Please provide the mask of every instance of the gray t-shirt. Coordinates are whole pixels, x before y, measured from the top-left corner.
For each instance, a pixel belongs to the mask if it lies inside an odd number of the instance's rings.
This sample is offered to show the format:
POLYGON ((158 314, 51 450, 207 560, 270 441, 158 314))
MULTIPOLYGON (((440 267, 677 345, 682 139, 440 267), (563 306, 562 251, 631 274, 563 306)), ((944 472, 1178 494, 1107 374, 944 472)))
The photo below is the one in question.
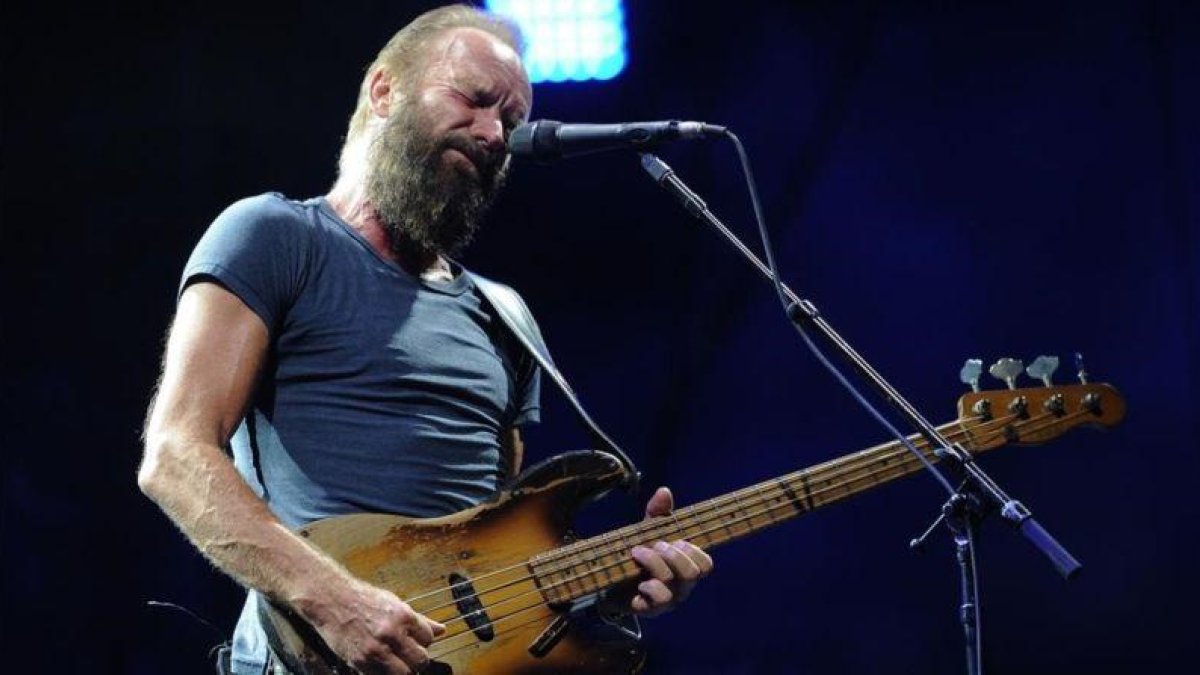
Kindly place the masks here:
MULTIPOLYGON (((297 203, 273 193, 238 201, 220 215, 204 235, 186 265, 180 289, 198 281, 215 281, 235 294, 262 319, 270 332, 270 353, 249 413, 231 440, 235 464, 243 477, 288 527, 335 515, 367 511, 426 517, 444 515, 475 505, 495 493, 504 474, 499 442, 501 430, 539 419, 539 380, 536 368, 459 267, 454 280, 442 283, 416 278, 380 255, 320 198, 297 203)), ((235 633, 235 672, 259 672, 266 652, 253 612, 253 593, 235 633)))

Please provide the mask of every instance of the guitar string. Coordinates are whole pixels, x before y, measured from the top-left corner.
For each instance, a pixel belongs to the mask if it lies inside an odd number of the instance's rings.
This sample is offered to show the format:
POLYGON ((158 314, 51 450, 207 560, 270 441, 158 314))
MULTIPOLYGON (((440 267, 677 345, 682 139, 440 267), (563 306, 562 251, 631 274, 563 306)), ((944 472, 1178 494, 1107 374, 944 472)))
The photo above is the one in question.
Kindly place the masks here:
MULTIPOLYGON (((541 608, 547 609, 550 614, 519 624, 506 626, 495 630, 496 635, 548 618, 554 614, 543 600, 539 599, 533 603, 507 612, 485 622, 481 626, 493 627, 502 622, 507 622, 524 613, 541 608)), ((709 533, 728 528, 732 523, 763 516, 786 506, 796 508, 789 502, 773 504, 760 511, 748 515, 735 521, 728 521, 717 524, 707 530, 696 532, 698 537, 709 533)), ((439 621, 447 625, 460 621, 464 622, 465 630, 445 634, 430 644, 443 644, 454 638, 472 635, 474 630, 465 624, 465 617, 460 616, 439 621)), ((539 592, 535 590, 493 602, 488 605, 489 609, 533 595, 540 596, 539 592)), ((433 658, 438 658, 452 652, 475 644, 469 641, 464 645, 451 649, 433 658)), ((551 586, 570 583, 568 580, 551 586)))
MULTIPOLYGON (((1032 422, 1043 417, 1051 417, 1048 424, 1039 425, 1033 428, 1034 432, 1062 424, 1077 416, 1084 414, 1089 411, 1082 411, 1060 417, 1055 415, 1046 415, 1027 421, 1032 422)), ((487 625, 494 626, 502 621, 506 621, 513 618, 518 615, 539 607, 545 607, 546 603, 540 601, 533 604, 511 612, 498 618, 489 621, 487 625)), ((523 623, 496 630, 497 635, 503 632, 510 631, 541 620, 547 617, 539 617, 523 623)), ((450 639, 464 635, 469 635, 472 631, 466 630, 439 638, 434 642, 440 644, 450 639)), ((782 504, 775 504, 766 508, 767 513, 778 509, 782 506, 786 506, 791 505, 789 501, 782 504)), ((454 651, 470 646, 475 643, 469 642, 461 647, 453 648, 441 654, 443 656, 454 651)), ((854 479, 856 481, 866 478, 870 478, 879 473, 879 471, 872 474, 854 479)), ((751 521, 755 517, 761 516, 762 512, 750 516, 751 521)), ((713 528, 709 528, 711 532, 724 526, 713 528)), ((515 597, 500 601, 505 602, 515 599, 515 597)), ((741 535, 748 534, 753 530, 748 530, 741 535)), ((998 437, 1000 434, 993 434, 993 438, 998 437)), ((553 609, 550 615, 554 614, 553 609)), ((966 429, 962 431, 966 434, 966 429)), ((767 517, 772 518, 769 514, 767 517)))
MULTIPOLYGON (((595 577, 613 567, 626 565, 630 560, 627 556, 614 563, 606 564, 599 568, 595 567, 595 559, 601 559, 616 554, 624 554, 630 547, 626 541, 615 547, 609 546, 616 541, 603 541, 600 543, 582 547, 580 552, 596 554, 591 559, 580 558, 578 553, 573 554, 574 559, 567 566, 553 567, 509 581, 498 586, 493 586, 456 600, 431 607, 421 611, 427 613, 451 606, 466 598, 476 598, 485 593, 492 593, 539 576, 546 577, 566 572, 570 573, 573 577, 541 587, 542 590, 551 590, 574 583, 586 583, 588 577, 595 577), (586 571, 581 574, 574 572, 574 567, 586 564, 590 564, 590 571, 586 571)), ((887 445, 868 456, 848 456, 852 461, 837 467, 837 471, 824 476, 817 476, 817 480, 831 481, 881 464, 886 465, 899 457, 907 466, 908 460, 904 458, 905 452, 896 450, 886 451, 887 445)), ((734 511, 746 508, 747 502, 740 499, 731 499, 726 497, 706 505, 705 508, 692 514, 692 521, 706 523, 731 513, 726 506, 732 506, 734 511)), ((673 529, 689 537, 706 534, 726 527, 730 524, 742 522, 743 518, 730 521, 725 519, 724 524, 689 535, 678 522, 663 521, 638 533, 644 536, 652 532, 657 533, 665 528, 668 534, 673 529)), ((845 488, 848 482, 856 483, 865 480, 875 479, 882 473, 887 473, 887 468, 876 471, 871 471, 835 485, 813 492, 812 496, 819 497, 830 491, 845 488)), ((779 497, 781 488, 775 487, 771 496, 764 496, 761 488, 754 492, 755 499, 748 504, 752 507, 779 497)), ((526 565, 517 565, 476 577, 478 579, 521 568, 526 565)), ((981 442, 988 442, 1005 434, 1006 430, 1001 429, 997 431, 985 430, 990 436, 981 442)), ((960 437, 977 431, 982 425, 976 425, 974 429, 962 429, 956 432, 949 432, 953 436, 960 437)), ((1043 415, 1022 422, 1022 427, 1030 427, 1033 423, 1053 415, 1043 415)), ((445 590, 439 590, 419 596, 413 596, 412 600, 427 597, 445 590)), ((1050 423, 1057 424, 1065 419, 1054 416, 1050 423)), ((815 476, 822 464, 807 471, 815 476)), ((997 424, 1006 424, 1006 418, 993 421, 997 424)), ((613 539, 610 535, 598 538, 613 539)), ((511 601, 513 597, 499 602, 511 601)))
MULTIPOLYGON (((588 548, 589 539, 557 548, 542 554, 539 560, 532 559, 474 577, 472 580, 459 582, 410 597, 407 601, 410 605, 416 601, 435 595, 473 584, 477 586, 481 580, 527 567, 530 564, 554 564, 565 558, 576 556, 577 552, 588 548)), ((903 447, 897 442, 892 442, 826 461, 803 470, 766 482, 778 482, 803 473, 816 474, 837 466, 841 468, 853 462, 878 454, 893 453, 903 447)), ((753 490, 756 486, 749 486, 709 501, 701 511, 710 510, 738 498, 744 493, 753 490)), ((595 538, 607 537, 611 539, 624 539, 623 531, 641 529, 647 522, 643 521, 618 529, 595 538)), ((989 425, 1005 424, 1016 416, 1012 415, 980 423, 974 428, 981 429, 989 425)), ((961 420, 943 425, 940 429, 944 432, 957 425, 961 427, 961 420)), ((481 592, 497 590, 530 577, 525 577, 519 580, 481 592)), ((564 568, 552 567, 546 572, 550 574, 561 572, 564 568)), ((961 430, 948 433, 969 435, 971 431, 961 430)), ((917 444, 926 444, 917 435, 917 444)), ((851 470, 860 469, 863 465, 851 466, 851 470)), ((430 608, 432 611, 446 605, 430 608)), ((873 458, 881 461, 882 456, 873 458)))
MULTIPOLYGON (((1082 411, 1060 417, 1052 414, 1026 420, 1030 423, 1049 417, 1049 424, 1040 425, 1033 428, 1033 432, 1065 423, 1071 419, 1087 412, 1082 411)), ((540 607, 546 607, 546 603, 540 600, 533 604, 514 610, 495 619, 491 619, 484 624, 492 627, 501 622, 507 621, 521 614, 540 607)), ((775 518, 770 513, 786 506, 796 507, 790 502, 769 504, 764 510, 739 519, 737 522, 752 520, 757 517, 775 518)), ((442 644, 451 639, 472 634, 472 628, 467 630, 445 635, 437 639, 433 644, 442 644)), ((503 632, 510 631, 548 617, 540 617, 524 623, 495 630, 497 635, 503 632)), ((501 600, 488 606, 493 607, 538 592, 534 591, 501 600)), ((697 534, 701 536, 708 533, 727 528, 728 522, 719 524, 697 534)), ((875 477, 882 472, 876 471, 854 478, 854 482, 875 477)), ((739 534, 735 533, 731 539, 750 533, 754 530, 747 530, 739 534)), ((1004 432, 994 432, 988 441, 998 437, 1004 432)), ((443 656, 462 647, 458 647, 443 653, 443 656)), ((820 492, 826 492, 834 488, 826 488, 820 492)), ((468 642, 463 648, 475 643, 468 642)), ((960 433, 970 433, 965 429, 960 433)), ((447 620, 448 624, 454 620, 447 620)), ((551 614, 555 613, 551 609, 551 614)))
MULTIPOLYGON (((815 480, 832 480, 877 464, 886 465, 898 457, 906 454, 899 443, 892 442, 871 448, 825 462, 806 469, 730 493, 693 507, 694 511, 689 514, 694 522, 698 516, 724 507, 731 502, 738 504, 745 497, 759 498, 763 489, 778 490, 777 484, 809 478, 815 480)), ((664 530, 671 532, 672 524, 664 518, 631 525, 612 532, 558 548, 542 556, 537 562, 542 564, 559 562, 565 558, 576 558, 580 554, 602 549, 611 554, 610 544, 618 544, 616 551, 627 547, 627 543, 615 539, 623 539, 626 533, 633 536, 664 530)), ((1002 427, 1021 416, 1014 414, 976 424, 971 427, 964 427, 961 420, 943 425, 939 431, 960 438, 976 435, 991 434, 984 442, 989 442, 1009 432, 1002 427)), ((1052 412, 1040 414, 1017 423, 1017 428, 1033 433, 1041 429, 1032 427, 1040 420, 1049 419, 1053 425, 1092 412, 1086 409, 1073 413, 1060 415, 1052 412)), ((679 524, 678 511, 671 514, 675 530, 684 530, 679 524)), ((928 443, 914 434, 915 444, 928 449, 928 443)), ((563 571, 563 567, 551 567, 552 574, 563 571)), ((579 562, 571 562, 569 568, 579 562)))
MULTIPOLYGON (((772 503, 772 500, 779 500, 779 495, 772 497, 761 497, 752 506, 756 507, 768 504, 764 509, 735 519, 719 522, 707 528, 688 535, 691 538, 698 538, 723 529, 734 529, 730 526, 748 521, 752 526, 755 518, 764 517, 774 521, 776 517, 771 513, 787 506, 796 507, 791 501, 777 502, 772 503)), ((1049 417, 1049 425, 1041 425, 1032 429, 1033 432, 1052 426, 1061 424, 1088 411, 1083 411, 1062 417, 1051 414, 1026 420, 1025 426, 1032 426, 1033 422, 1049 417)), ((871 471, 843 482, 838 486, 827 487, 816 492, 818 496, 840 487, 845 487, 847 483, 855 483, 876 478, 888 469, 878 471, 871 471)), ((590 576, 595 577, 597 573, 593 567, 593 571, 586 572, 571 579, 565 580, 551 584, 549 588, 567 585, 571 583, 587 583, 586 577, 590 576)), ((512 602, 529 595, 543 595, 539 590, 528 591, 508 598, 501 599, 489 604, 489 608, 494 608, 506 603, 512 602)), ((546 604, 539 600, 538 602, 491 620, 487 624, 493 625, 510 617, 528 610, 546 604)), ((449 634, 439 638, 439 642, 470 633, 471 629, 449 634)), ((724 543, 753 532, 752 528, 740 533, 733 531, 729 539, 716 543, 724 543)), ((446 619, 447 624, 456 621, 465 621, 465 617, 459 617, 446 619)), ((991 438, 985 439, 989 441, 998 437, 1004 432, 992 432, 991 438)), ((616 566, 624 566, 630 561, 626 558, 616 563, 616 566)), ((481 592, 476 596, 493 591, 496 589, 489 589, 481 592)), ((970 434, 965 429, 955 435, 970 434)), ((602 569, 612 568, 614 564, 606 564, 602 569)), ((607 553, 600 556, 602 558, 611 554, 607 553)), ((741 510, 746 511, 745 506, 740 506, 741 510)), ((805 509, 804 513, 815 509, 805 509)), ((706 522, 714 519, 706 518, 706 522)), ((575 564, 583 564, 587 560, 575 564)), ((433 608, 430 612, 441 608, 433 608)), ((843 475, 850 472, 842 471, 843 475)), ((735 505, 735 512, 739 506, 735 505)))
MULTIPOLYGON (((505 626, 504 629, 496 631, 496 636, 503 632, 511 632, 532 624, 544 621, 556 615, 556 612, 546 607, 547 613, 543 615, 537 616, 521 623, 505 626)), ((444 658, 450 654, 472 647, 475 643, 469 641, 459 646, 456 646, 439 653, 434 653, 433 647, 436 642, 432 644, 428 649, 428 655, 431 660, 435 660, 444 658)), ((545 607, 544 605, 534 605, 527 609, 535 609, 540 606, 545 607)))
MULTIPOLYGON (((525 570, 531 564, 550 564, 537 573, 520 577, 498 585, 479 590, 473 594, 419 611, 426 613, 455 605, 458 601, 497 591, 539 576, 546 577, 561 573, 580 563, 576 561, 566 566, 555 565, 565 558, 578 557, 578 551, 603 550, 602 556, 627 551, 629 547, 615 539, 624 539, 624 535, 611 536, 624 530, 635 529, 644 530, 636 533, 642 535, 674 525, 675 521, 664 519, 662 523, 637 523, 601 536, 612 540, 601 544, 585 545, 590 539, 556 549, 552 553, 556 555, 535 561, 531 560, 474 577, 470 580, 450 585, 445 588, 410 597, 407 601, 415 609, 416 601, 461 587, 473 585, 478 589, 482 580, 516 570, 525 570)), ((712 512, 724 510, 734 493, 730 493, 713 500, 690 516, 691 521, 707 520, 712 512)), ((869 467, 872 461, 860 462, 864 458, 855 453, 841 458, 846 464, 840 473, 828 478, 835 479, 847 473, 869 467)), ((808 471, 816 473, 832 461, 813 466, 808 471)), ((877 449, 883 454, 889 452, 886 445, 877 449)), ((873 461, 883 461, 884 457, 874 457, 873 461)), ((551 588, 570 581, 553 584, 551 588)), ((786 476, 777 480, 787 480, 786 476)))

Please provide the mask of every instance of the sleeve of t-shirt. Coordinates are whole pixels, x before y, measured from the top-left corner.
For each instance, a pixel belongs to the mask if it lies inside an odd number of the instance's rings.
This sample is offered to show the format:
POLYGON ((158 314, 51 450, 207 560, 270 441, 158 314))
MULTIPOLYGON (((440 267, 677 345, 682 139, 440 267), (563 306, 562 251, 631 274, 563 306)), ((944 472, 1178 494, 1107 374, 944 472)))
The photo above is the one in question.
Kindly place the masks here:
POLYGON ((234 294, 261 318, 272 335, 276 332, 303 282, 308 239, 301 216, 289 201, 274 193, 240 200, 229 207, 214 220, 193 251, 184 269, 179 288, 180 295, 191 283, 199 281, 215 281, 234 294))
POLYGON ((526 358, 527 365, 523 367, 517 383, 518 402, 517 413, 513 423, 514 426, 536 423, 540 422, 540 391, 541 369, 532 358, 526 358))

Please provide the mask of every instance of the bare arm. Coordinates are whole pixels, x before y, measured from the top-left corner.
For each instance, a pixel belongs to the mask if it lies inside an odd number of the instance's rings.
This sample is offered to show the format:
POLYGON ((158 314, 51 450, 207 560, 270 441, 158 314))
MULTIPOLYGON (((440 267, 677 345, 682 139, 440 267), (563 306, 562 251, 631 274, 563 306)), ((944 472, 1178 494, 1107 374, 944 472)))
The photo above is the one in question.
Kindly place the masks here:
POLYGON ((299 611, 321 634, 333 649, 354 665, 387 668, 381 672, 410 673, 410 666, 428 660, 423 648, 442 627, 413 612, 393 594, 360 581, 287 529, 242 480, 224 450, 246 409, 267 354, 269 334, 263 321, 230 292, 213 283, 196 283, 184 290, 169 338, 159 388, 147 422, 144 458, 138 474, 139 487, 168 514, 198 549, 235 580, 299 611))
POLYGON ((519 475, 523 464, 524 446, 519 427, 511 427, 501 431, 500 437, 502 460, 508 471, 507 479, 513 479, 519 475))

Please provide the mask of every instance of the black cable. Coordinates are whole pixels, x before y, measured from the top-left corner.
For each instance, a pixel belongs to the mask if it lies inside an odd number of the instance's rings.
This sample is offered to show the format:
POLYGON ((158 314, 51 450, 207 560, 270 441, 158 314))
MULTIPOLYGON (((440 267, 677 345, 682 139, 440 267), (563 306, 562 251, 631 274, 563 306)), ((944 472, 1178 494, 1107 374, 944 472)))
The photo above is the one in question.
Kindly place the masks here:
MULTIPOLYGON (((826 356, 806 332, 800 322, 792 318, 793 310, 806 311, 801 307, 796 307, 784 289, 774 256, 760 201, 746 152, 739 138, 727 128, 724 133, 735 145, 746 181, 772 282, 790 323, 797 331, 816 358, 869 413, 895 436, 911 453, 915 455, 945 488, 952 496, 958 492, 941 472, 898 430, 880 412, 826 356)), ((971 515, 967 514, 967 539, 970 550, 971 582, 974 587, 974 606, 973 611, 975 659, 973 672, 982 673, 981 600, 978 591, 978 579, 974 552, 976 547, 969 523, 971 515)))
POLYGON ((780 300, 789 318, 789 322, 798 332, 810 350, 818 360, 867 411, 911 452, 915 455, 943 486, 950 495, 956 492, 949 480, 888 420, 879 411, 827 357, 807 333, 800 323, 791 319, 792 303, 784 289, 779 275, 761 205, 747 155, 739 138, 731 131, 726 129, 725 134, 734 144, 737 150, 750 195, 771 279, 780 300))
POLYGON ((146 606, 151 608, 172 609, 181 612, 185 614, 214 632, 219 637, 224 638, 223 632, 210 622, 186 607, 175 603, 163 601, 151 600, 146 600, 146 606))

